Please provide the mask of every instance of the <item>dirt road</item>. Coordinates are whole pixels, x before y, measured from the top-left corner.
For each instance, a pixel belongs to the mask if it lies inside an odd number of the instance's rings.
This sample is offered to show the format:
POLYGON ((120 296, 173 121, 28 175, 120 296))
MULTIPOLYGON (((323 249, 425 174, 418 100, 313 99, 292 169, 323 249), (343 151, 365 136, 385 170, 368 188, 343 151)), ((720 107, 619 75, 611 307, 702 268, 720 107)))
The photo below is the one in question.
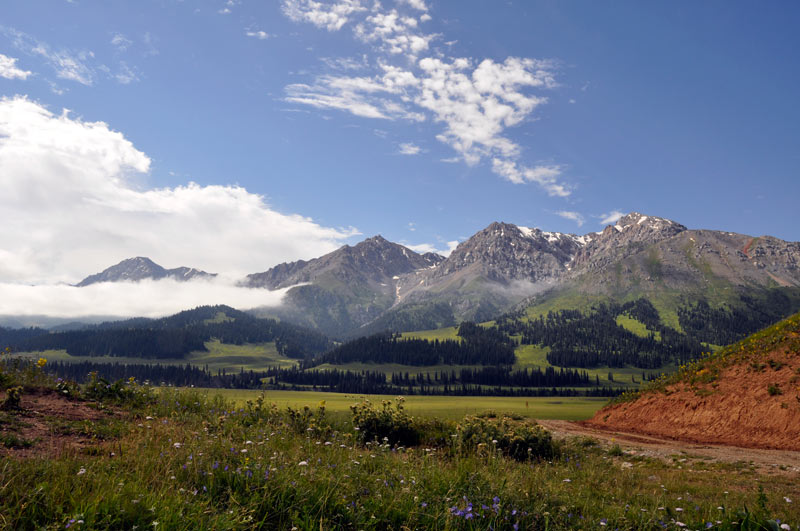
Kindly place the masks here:
POLYGON ((694 461, 737 463, 748 463, 765 473, 800 474, 800 452, 744 448, 729 446, 702 444, 610 430, 603 430, 576 422, 556 420, 539 420, 538 422, 552 433, 555 438, 581 436, 592 437, 607 447, 617 443, 627 454, 656 458, 671 462, 675 459, 685 459, 687 463, 694 461))

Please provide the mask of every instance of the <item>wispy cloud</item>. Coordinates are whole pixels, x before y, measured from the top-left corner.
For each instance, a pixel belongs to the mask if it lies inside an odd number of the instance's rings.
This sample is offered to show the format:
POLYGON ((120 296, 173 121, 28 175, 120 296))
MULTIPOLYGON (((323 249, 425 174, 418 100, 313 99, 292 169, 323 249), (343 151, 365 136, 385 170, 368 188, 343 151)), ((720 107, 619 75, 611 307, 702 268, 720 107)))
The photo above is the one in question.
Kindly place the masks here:
POLYGON ((555 214, 563 218, 573 221, 580 227, 586 222, 584 216, 577 212, 571 211, 560 211, 555 214))
POLYGON ((122 52, 126 51, 134 42, 127 38, 124 34, 120 33, 115 33, 110 41, 113 46, 122 52))
POLYGON ((0 55, 0 77, 7 79, 20 79, 25 80, 31 73, 30 71, 26 71, 21 69, 16 66, 17 59, 1 54, 0 55))
POLYGON ((247 30, 245 33, 246 36, 254 38, 261 40, 267 40, 270 36, 268 33, 262 30, 247 30))
POLYGON ((139 80, 138 75, 135 70, 131 68, 128 64, 124 62, 120 62, 119 66, 119 70, 115 73, 113 77, 121 84, 126 85, 139 80))
POLYGON ((46 43, 38 40, 25 33, 12 28, 0 27, 0 30, 10 38, 15 48, 27 54, 43 58, 55 71, 58 78, 73 81, 87 86, 93 84, 95 76, 94 70, 89 66, 88 61, 94 58, 94 54, 90 51, 73 51, 64 49, 54 50, 46 43))
POLYGON ((626 214, 617 210, 612 210, 611 212, 600 215, 600 224, 605 225, 614 224, 626 214))
POLYGON ((309 0, 284 0, 283 10, 292 20, 310 22, 318 27, 337 32, 349 23, 356 38, 371 45, 376 55, 364 66, 372 69, 373 74, 356 77, 326 74, 317 76, 312 83, 294 84, 286 87, 286 102, 346 111, 358 116, 389 120, 401 119, 423 121, 428 118, 444 127, 435 137, 456 151, 460 159, 472 166, 488 160, 496 174, 516 184, 537 183, 551 195, 563 197, 570 195, 571 189, 561 182, 563 167, 557 164, 526 164, 522 147, 508 136, 507 131, 529 119, 535 110, 549 101, 541 92, 557 88, 558 64, 553 61, 509 56, 503 62, 490 59, 448 58, 431 47, 440 36, 424 32, 420 27, 422 21, 429 20, 428 7, 423 0, 402 0, 390 9, 377 2, 342 0, 326 4, 309 0))
POLYGON ((421 152, 421 148, 413 143, 401 143, 399 146, 398 151, 400 154, 407 155, 416 155, 421 152))
POLYGON ((66 113, 56 114, 25 97, 0 98, 0 196, 0 210, 3 214, 3 236, 0 240, 0 282, 44 283, 73 282, 130 256, 149 256, 158 263, 187 265, 212 272, 240 275, 264 270, 280 262, 318 256, 336 249, 347 238, 358 233, 354 229, 325 227, 304 216, 281 213, 271 209, 264 198, 238 186, 186 184, 172 188, 142 189, 130 183, 130 177, 150 172, 151 160, 120 133, 101 122, 85 122, 66 113))

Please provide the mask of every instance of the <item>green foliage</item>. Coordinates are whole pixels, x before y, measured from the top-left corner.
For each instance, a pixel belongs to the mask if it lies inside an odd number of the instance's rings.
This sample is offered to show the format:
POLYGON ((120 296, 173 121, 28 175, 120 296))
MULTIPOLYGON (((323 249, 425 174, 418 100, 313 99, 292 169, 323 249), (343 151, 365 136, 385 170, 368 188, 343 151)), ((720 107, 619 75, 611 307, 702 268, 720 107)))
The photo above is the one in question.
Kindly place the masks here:
POLYGON ((559 446, 553 441, 549 432, 534 422, 529 420, 521 421, 505 416, 499 418, 468 416, 462 422, 458 423, 456 433, 458 442, 462 450, 468 452, 489 452, 498 451, 503 455, 519 461, 543 459, 552 459, 559 455, 559 446))
POLYGON ((404 400, 401 396, 396 401, 384 400, 380 409, 375 408, 371 402, 367 400, 351 406, 353 424, 356 431, 358 440, 363 443, 375 441, 391 445, 408 446, 416 446, 421 441, 421 434, 418 426, 412 417, 407 414, 404 408, 404 400))
POLYGON ((23 386, 17 386, 6 389, 6 397, 0 404, 0 410, 11 411, 20 409, 20 403, 23 390, 23 386))
MULTIPOLYGON (((799 498, 795 478, 778 474, 760 478, 757 473, 718 463, 682 463, 683 468, 644 457, 635 459, 633 467, 620 473, 620 461, 581 440, 563 442, 560 458, 518 462, 492 446, 484 451, 460 452, 460 442, 447 435, 439 446, 399 447, 386 444, 355 445, 352 427, 337 423, 333 413, 324 413, 331 431, 320 435, 292 430, 288 412, 255 397, 249 405, 240 405, 195 391, 160 391, 157 401, 129 411, 128 430, 114 431, 115 441, 95 447, 92 453, 70 452, 44 459, 0 459, 0 529, 295 529, 435 529, 439 530, 586 529, 678 529, 677 519, 690 529, 704 529, 706 522, 714 522, 713 529, 775 529, 779 519, 794 525, 800 518, 796 505, 783 502, 783 496, 799 498), (763 480, 764 501, 759 503, 757 487, 763 480), (751 510, 728 510, 752 504, 751 510)), ((79 424, 64 427, 78 430, 79 424)))
POLYGON ((90 379, 83 389, 83 397, 90 399, 105 402, 110 402, 118 404, 123 404, 129 407, 140 407, 152 402, 154 398, 151 387, 138 384, 132 377, 127 380, 120 379, 113 383, 111 383, 105 379, 98 376, 95 371, 90 374, 90 379))
POLYGON ((783 392, 778 384, 772 383, 774 384, 769 384, 767 390, 769 395, 772 396, 776 396, 781 395, 784 393, 783 392))

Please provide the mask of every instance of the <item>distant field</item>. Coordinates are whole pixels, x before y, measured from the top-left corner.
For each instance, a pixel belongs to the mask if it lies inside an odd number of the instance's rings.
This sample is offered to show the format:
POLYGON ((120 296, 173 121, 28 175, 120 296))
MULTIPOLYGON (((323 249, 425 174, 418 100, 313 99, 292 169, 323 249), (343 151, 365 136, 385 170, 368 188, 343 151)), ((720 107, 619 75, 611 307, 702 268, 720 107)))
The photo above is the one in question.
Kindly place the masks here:
POLYGON ((461 338, 457 334, 458 329, 455 327, 448 327, 446 328, 402 333, 402 339, 409 339, 442 340, 448 339, 461 341, 461 338))
MULTIPOLYGON (((668 373, 676 370, 672 364, 656 370, 645 370, 627 367, 623 368, 600 368, 578 369, 580 371, 587 371, 594 385, 595 377, 599 378, 600 385, 611 385, 615 387, 638 387, 642 380, 642 372, 649 373, 668 373), (609 371, 613 374, 615 380, 611 383, 608 379, 609 371), (632 378, 636 378, 636 383, 632 383, 632 378)), ((534 345, 521 345, 514 350, 518 361, 513 368, 518 369, 537 367, 543 369, 551 366, 546 357, 550 347, 541 347, 534 345)))
MULTIPOLYGON (((471 397, 449 396, 409 396, 405 398, 406 408, 412 415, 450 419, 459 419, 468 414, 473 414, 489 411, 514 413, 531 418, 569 420, 583 420, 589 418, 609 400, 605 398, 561 397, 471 397)), ((382 400, 395 399, 395 395, 361 395, 304 391, 264 391, 266 403, 274 403, 283 408, 290 406, 296 408, 308 405, 315 409, 323 399, 329 412, 349 412, 349 406, 366 398, 379 405, 382 400)), ((255 400, 262 391, 223 389, 201 389, 198 391, 212 395, 218 394, 243 405, 247 400, 255 400)))
POLYGON ((65 350, 52 350, 40 352, 19 353, 20 356, 32 358, 44 357, 49 361, 106 363, 139 364, 186 365, 187 363, 200 367, 207 367, 212 372, 224 369, 229 372, 241 369, 259 371, 273 366, 288 367, 296 365, 298 361, 279 355, 273 343, 238 345, 223 344, 215 340, 206 343, 209 352, 194 352, 185 358, 148 359, 142 358, 108 356, 94 357, 68 355, 65 350))

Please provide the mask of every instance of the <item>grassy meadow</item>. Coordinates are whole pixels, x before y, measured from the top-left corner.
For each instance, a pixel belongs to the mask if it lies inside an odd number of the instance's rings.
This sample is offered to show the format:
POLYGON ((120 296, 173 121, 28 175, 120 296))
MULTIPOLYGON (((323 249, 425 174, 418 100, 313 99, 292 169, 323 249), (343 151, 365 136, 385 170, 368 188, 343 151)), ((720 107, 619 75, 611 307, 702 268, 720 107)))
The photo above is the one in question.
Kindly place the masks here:
MULTIPOLYGON (((286 407, 281 395, 249 396, 194 390, 163 389, 159 392, 126 381, 109 386, 97 381, 78 388, 50 380, 35 364, 0 363, 2 386, 20 386, 22 410, 7 406, 8 394, 0 402, 4 446, 0 455, 0 529, 283 529, 287 530, 350 529, 516 530, 524 529, 789 529, 800 523, 800 486, 794 474, 763 475, 745 463, 727 464, 648 459, 583 437, 555 442, 546 431, 518 415, 457 418, 452 404, 407 400, 407 407, 362 404, 354 414, 329 414, 347 404, 326 402, 326 407, 286 407), (88 411, 86 419, 71 422, 31 413, 36 398, 65 391, 72 398, 61 398, 75 415, 88 411), (19 451, 14 446, 34 417, 52 428, 19 451), (81 437, 82 446, 55 445, 66 437, 81 437), (442 417, 437 408, 445 408, 451 420, 442 417)), ((538 402, 533 407, 556 414, 562 404, 538 402)), ((494 404, 498 410, 513 408, 515 404, 494 404)), ((321 397, 308 394, 308 402, 321 397)))
MULTIPOLYGON (((466 415, 473 415, 489 412, 504 413, 527 418, 573 420, 583 420, 589 418, 599 409, 608 402, 608 398, 578 397, 543 397, 521 398, 515 397, 414 396, 405 397, 405 408, 411 415, 423 417, 453 420, 462 418, 466 415)), ((350 406, 366 399, 378 404, 385 400, 393 400, 397 396, 381 395, 352 395, 337 393, 306 391, 281 391, 277 390, 259 391, 228 389, 197 390, 206 397, 220 396, 240 407, 262 395, 266 402, 274 403, 281 409, 289 407, 302 409, 306 405, 315 408, 324 400, 327 411, 335 413, 349 413, 350 406)))

